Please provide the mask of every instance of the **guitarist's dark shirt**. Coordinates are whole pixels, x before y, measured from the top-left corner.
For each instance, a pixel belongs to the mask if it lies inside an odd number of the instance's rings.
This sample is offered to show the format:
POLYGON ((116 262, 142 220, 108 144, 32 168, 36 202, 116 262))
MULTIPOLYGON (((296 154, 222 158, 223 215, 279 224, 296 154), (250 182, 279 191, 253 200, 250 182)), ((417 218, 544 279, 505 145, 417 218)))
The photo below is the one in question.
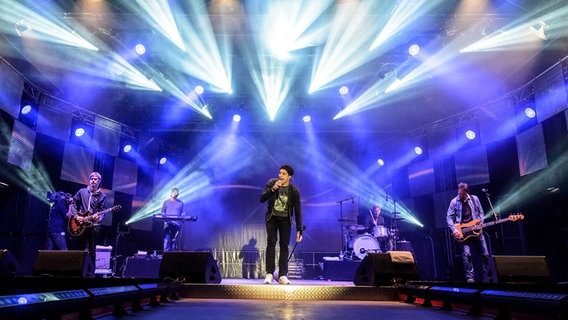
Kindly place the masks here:
MULTIPOLYGON (((83 188, 78 191, 74 197, 75 204, 74 208, 75 210, 74 214, 80 213, 83 217, 86 214, 91 215, 104 210, 106 207, 106 194, 98 191, 91 193, 87 188, 83 188)), ((93 220, 93 226, 97 226, 99 223, 93 220)))
POLYGON ((462 212, 461 223, 465 223, 469 222, 473 220, 471 207, 470 207, 468 202, 466 198, 466 201, 464 202, 460 202, 462 206, 462 212))

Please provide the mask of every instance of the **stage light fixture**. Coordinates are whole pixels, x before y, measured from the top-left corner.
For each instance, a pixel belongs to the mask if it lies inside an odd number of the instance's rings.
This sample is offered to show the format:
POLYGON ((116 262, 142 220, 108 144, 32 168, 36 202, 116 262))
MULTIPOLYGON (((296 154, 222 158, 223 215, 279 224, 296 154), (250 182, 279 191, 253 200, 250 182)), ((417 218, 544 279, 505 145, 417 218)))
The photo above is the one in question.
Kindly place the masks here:
POLYGON ((240 122, 241 120, 241 116, 239 114, 235 114, 234 116, 233 114, 233 121, 236 122, 240 122))
POLYGON ((416 56, 420 51, 420 46, 417 44, 411 44, 408 49, 408 53, 412 56, 416 56))
POLYGON ((144 55, 146 52, 146 48, 143 44, 139 43, 140 44, 136 44, 135 48, 135 52, 139 55, 144 55))
POLYGON ((339 89, 339 93, 342 95, 344 95, 348 93, 349 91, 348 87, 346 86, 341 86, 339 89))
POLYGON ((531 107, 526 107, 524 111, 525 115, 529 118, 532 119, 535 117, 536 117, 536 111, 531 107))
POLYGON ((81 127, 79 127, 75 129, 75 136, 78 137, 82 137, 85 133, 85 129, 81 127))
POLYGON ((549 39, 549 32, 550 26, 545 22, 541 20, 536 23, 536 24, 529 26, 529 30, 532 32, 541 39, 545 41, 549 39))
POLYGON ((414 148, 414 152, 418 155, 421 155, 423 153, 423 149, 421 147, 417 146, 414 148))
POLYGON ((159 159, 159 163, 160 165, 164 165, 167 161, 167 158, 165 157, 163 157, 159 159))
POLYGON ((26 104, 22 107, 21 112, 22 115, 26 115, 29 114, 32 110, 32 106, 30 104, 26 104))
POLYGON ((127 144, 123 147, 123 151, 126 153, 130 152, 132 150, 132 146, 131 144, 127 144))
POLYGON ((304 115, 302 119, 303 121, 303 122, 307 123, 311 121, 311 116, 307 115, 305 115, 305 117, 304 115))
POLYGON ((196 86, 194 90, 195 90, 195 94, 196 92, 199 96, 200 95, 204 93, 204 89, 203 86, 199 85, 197 86, 196 86))
POLYGON ((476 138, 476 133, 472 130, 467 130, 465 133, 466 137, 470 140, 472 140, 476 138))
POLYGON ((385 163, 383 159, 379 158, 378 160, 377 158, 377 164, 380 166, 384 166, 385 163))
POLYGON ((15 28, 17 35, 21 37, 23 33, 29 29, 29 27, 25 19, 22 19, 15 23, 15 28))

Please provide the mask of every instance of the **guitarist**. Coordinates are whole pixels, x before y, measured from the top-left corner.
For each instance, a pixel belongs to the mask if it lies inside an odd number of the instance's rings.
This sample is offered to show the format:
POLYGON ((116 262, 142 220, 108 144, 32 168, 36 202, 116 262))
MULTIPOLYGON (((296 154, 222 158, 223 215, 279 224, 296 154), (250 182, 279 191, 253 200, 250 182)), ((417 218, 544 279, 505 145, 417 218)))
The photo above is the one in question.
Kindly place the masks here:
MULTIPOLYGON (((484 217, 484 212, 478 196, 468 194, 468 185, 462 182, 458 184, 458 196, 451 200, 447 213, 447 224, 454 238, 458 239, 463 236, 460 229, 456 225, 464 224, 476 219, 483 223, 484 217)), ((462 242, 460 242, 463 250, 463 264, 467 282, 475 282, 474 271, 474 267, 471 254, 471 246, 475 246, 478 252, 480 252, 483 271, 485 273, 489 260, 489 254, 484 235, 481 231, 479 236, 470 237, 462 242)))
POLYGON ((78 249, 85 249, 88 251, 94 265, 96 262, 96 246, 98 239, 100 228, 99 224, 103 219, 105 215, 97 215, 96 213, 105 210, 107 195, 102 193, 99 187, 101 182, 101 174, 97 172, 92 172, 89 176, 89 182, 88 186, 79 190, 74 197, 74 205, 71 206, 71 210, 73 217, 79 224, 91 222, 92 226, 85 229, 84 233, 75 238, 78 249))

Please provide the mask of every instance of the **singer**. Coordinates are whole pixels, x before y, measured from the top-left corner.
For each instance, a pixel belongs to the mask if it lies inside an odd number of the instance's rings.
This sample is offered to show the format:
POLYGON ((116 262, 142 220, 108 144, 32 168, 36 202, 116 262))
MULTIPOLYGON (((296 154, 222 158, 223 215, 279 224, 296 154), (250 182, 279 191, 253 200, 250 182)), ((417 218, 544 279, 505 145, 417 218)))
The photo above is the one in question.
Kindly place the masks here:
POLYGON ((264 284, 270 284, 274 279, 274 273, 276 270, 275 262, 276 258, 275 246, 279 236, 279 241, 280 251, 278 261, 278 282, 281 284, 292 284, 287 277, 288 267, 288 257, 292 223, 292 217, 295 216, 296 232, 296 242, 302 242, 302 216, 300 198, 300 194, 297 188, 290 181, 294 173, 294 169, 287 164, 280 167, 278 178, 273 178, 268 181, 260 196, 260 202, 268 202, 266 213, 267 247, 266 252, 266 274, 264 284))
MULTIPOLYGON (((462 182, 458 184, 458 196, 452 199, 448 208, 446 220, 449 229, 455 239, 463 238, 462 225, 476 220, 483 224, 484 216, 484 211, 478 197, 474 195, 470 195, 467 183, 462 182)), ((471 253, 471 246, 476 246, 477 250, 481 255, 482 269, 485 274, 489 260, 489 254, 485 238, 482 231, 475 236, 467 238, 463 241, 458 241, 458 247, 461 246, 463 254, 463 264, 467 282, 475 282, 475 276, 471 253)))

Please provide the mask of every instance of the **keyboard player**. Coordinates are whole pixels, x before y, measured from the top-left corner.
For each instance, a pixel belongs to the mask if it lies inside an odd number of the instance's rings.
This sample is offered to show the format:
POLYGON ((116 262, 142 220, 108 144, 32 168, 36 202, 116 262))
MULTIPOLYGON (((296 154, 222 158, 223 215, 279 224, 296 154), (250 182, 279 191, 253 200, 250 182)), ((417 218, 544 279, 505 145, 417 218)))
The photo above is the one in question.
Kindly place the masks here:
MULTIPOLYGON (((180 244, 178 240, 180 237, 182 222, 178 219, 164 219, 164 252, 175 251, 180 249, 180 244)), ((186 215, 184 208, 184 203, 178 199, 179 193, 179 189, 173 188, 170 194, 170 198, 164 201, 162 207, 160 214, 165 217, 182 217, 186 215)))

